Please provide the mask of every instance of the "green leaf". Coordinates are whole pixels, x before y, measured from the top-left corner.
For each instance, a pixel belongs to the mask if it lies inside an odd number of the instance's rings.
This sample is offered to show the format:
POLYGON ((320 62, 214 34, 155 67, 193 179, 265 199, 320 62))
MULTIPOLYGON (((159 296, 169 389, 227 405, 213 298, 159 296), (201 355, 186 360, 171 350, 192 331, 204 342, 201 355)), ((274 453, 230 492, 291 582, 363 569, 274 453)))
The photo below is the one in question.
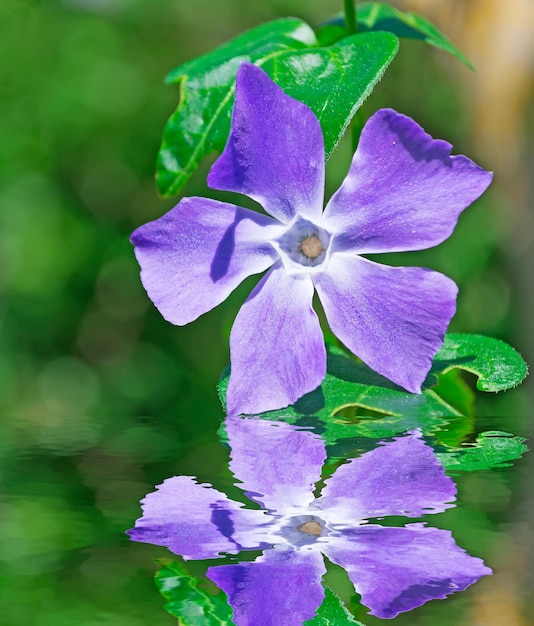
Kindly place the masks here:
POLYGON ((170 614, 178 618, 181 625, 186 626, 226 626, 233 623, 232 618, 232 610, 227 601, 225 594, 221 592, 214 594, 209 593, 200 586, 204 583, 190 574, 182 564, 174 561, 164 561, 156 576, 155 581, 160 592, 167 601, 165 608, 170 614))
MULTIPOLYGON (((165 608, 169 613, 178 618, 180 626, 229 626, 234 623, 232 619, 233 613, 227 602, 225 594, 221 592, 214 595, 202 589, 203 582, 191 575, 181 563, 177 562, 164 560, 155 578, 157 586, 160 592, 167 601, 165 608)), ((360 622, 355 620, 335 593, 324 584, 325 597, 314 618, 305 622, 306 626, 365 626, 360 622)))
MULTIPOLYGON (((401 38, 418 39, 443 50, 454 56, 471 69, 475 69, 463 53, 427 19, 415 13, 401 11, 394 7, 382 2, 365 2, 360 4, 357 9, 357 15, 358 29, 360 33, 382 31, 390 32, 401 38)), ((344 14, 340 13, 318 27, 316 33, 320 42, 326 41, 331 42, 341 39, 346 33, 344 26, 344 14)))
POLYGON ((472 418, 464 416, 453 416, 443 417, 428 415, 419 415, 417 416, 385 416, 380 418, 372 417, 362 417, 351 423, 343 422, 336 418, 325 420, 315 427, 315 431, 323 436, 329 449, 329 456, 335 456, 346 457, 347 440, 364 438, 377 439, 382 439, 394 437, 415 429, 419 429, 426 435, 431 435, 447 446, 450 442, 456 445, 464 439, 472 430, 472 418), (342 449, 339 449, 339 442, 343 442, 342 449), (336 445, 336 449, 331 448, 336 445))
POLYGON ((437 384, 433 389, 435 393, 464 415, 474 415, 475 411, 475 393, 465 380, 462 377, 459 369, 454 368, 444 373, 437 374, 437 384))
POLYGON ((157 183, 162 196, 172 196, 178 192, 205 156, 214 150, 222 152, 228 136, 235 88, 235 75, 240 64, 245 61, 256 62, 290 95, 306 103, 317 115, 324 131, 327 155, 331 154, 354 113, 379 80, 398 49, 398 39, 390 33, 371 33, 349 37, 331 47, 319 48, 312 29, 302 21, 288 18, 268 23, 248 31, 215 50, 176 68, 167 78, 167 82, 180 84, 180 103, 165 127, 157 167, 157 183))
POLYGON ((389 33, 379 32, 350 36, 329 47, 282 54, 272 57, 265 62, 258 63, 288 95, 307 104, 318 118, 324 134, 326 158, 330 157, 354 114, 368 96, 382 76, 398 50, 398 39, 389 33))
POLYGON ((476 442, 463 444, 459 449, 448 452, 437 453, 438 458, 447 471, 467 471, 484 470, 510 466, 512 461, 521 457, 528 450, 524 438, 499 431, 489 431, 481 434, 477 437, 476 442))
MULTIPOLYGON (((327 375, 320 388, 301 398, 293 407, 302 414, 330 417, 346 406, 356 405, 365 409, 387 415, 416 417, 421 416, 453 416, 461 414, 434 393, 432 389, 426 388, 421 395, 407 392, 339 349, 335 350, 330 349, 327 364, 327 375)), ((427 384, 434 384, 436 380, 432 377, 427 384)))
POLYGON ((346 608, 337 595, 333 592, 325 585, 323 585, 325 592, 325 599, 319 608, 315 617, 304 622, 304 626, 342 626, 351 625, 364 626, 362 623, 357 621, 346 608))
POLYGON ((471 69, 475 69, 465 55, 427 19, 415 13, 401 11, 385 3, 377 2, 366 2, 357 7, 358 27, 363 31, 385 30, 393 33, 400 37, 419 39, 424 41, 453 55, 471 69))
POLYGON ((477 389, 488 392, 496 392, 512 388, 520 384, 526 376, 528 369, 525 362, 516 350, 504 342, 496 339, 479 335, 463 334, 447 334, 442 347, 435 357, 432 372, 440 372, 445 373, 454 368, 459 368, 473 373, 478 377, 477 389))
MULTIPOLYGON (((437 375, 449 372, 455 368, 467 370, 478 376, 477 388, 486 391, 499 391, 518 385, 526 375, 526 364, 518 353, 510 346, 499 340, 476 335, 460 334, 451 334, 446 336, 443 346, 436 356, 431 372, 426 380, 421 394, 409 393, 375 372, 340 348, 328 347, 327 374, 321 386, 301 398, 293 406, 263 414, 268 419, 314 416, 323 419, 327 424, 338 413, 346 407, 361 407, 364 411, 405 418, 410 421, 410 427, 422 427, 424 431, 443 423, 443 419, 463 415, 461 411, 438 395, 437 375)), ((353 429, 353 435, 370 436, 367 432, 380 430, 383 426, 374 424, 372 418, 366 421, 365 428, 344 424, 345 428, 353 429)), ((226 370, 218 386, 223 405, 230 371, 226 370)), ((382 420, 382 424, 398 433, 406 424, 406 420, 393 420, 389 423, 382 420)), ((455 404, 468 408, 466 396, 459 400, 456 396, 455 404)))
MULTIPOLYGON (((340 349, 329 347, 326 376, 320 387, 304 396, 291 406, 277 411, 272 411, 262 414, 266 418, 314 416, 327 420, 345 407, 357 406, 369 411, 377 412, 384 415, 408 417, 412 420, 427 420, 432 417, 459 416, 459 412, 434 393, 429 387, 421 394, 412 394, 403 390, 390 381, 381 376, 340 349)), ((223 405, 230 372, 226 370, 219 385, 219 390, 223 405)), ((435 383, 435 377, 430 377, 429 384, 435 383)))
POLYGON ((177 83, 180 87, 180 99, 177 109, 170 118, 164 130, 163 140, 158 157, 157 172, 157 183, 162 196, 171 196, 177 193, 205 156, 215 149, 221 151, 228 136, 235 84, 235 75, 240 64, 245 61, 255 62, 281 52, 318 45, 313 31, 305 22, 291 17, 266 23, 245 32, 218 48, 175 68, 166 78, 167 83, 177 83))
POLYGON ((325 23, 315 29, 315 33, 320 46, 330 46, 347 36, 347 32, 345 26, 341 26, 337 24, 325 23))

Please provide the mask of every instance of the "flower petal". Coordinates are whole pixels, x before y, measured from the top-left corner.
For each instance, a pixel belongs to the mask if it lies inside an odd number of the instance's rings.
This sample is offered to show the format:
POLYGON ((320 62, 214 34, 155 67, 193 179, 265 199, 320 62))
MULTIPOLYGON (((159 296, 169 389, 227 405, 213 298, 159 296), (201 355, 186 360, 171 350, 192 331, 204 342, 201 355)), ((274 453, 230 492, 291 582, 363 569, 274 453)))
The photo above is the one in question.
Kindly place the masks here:
POLYGON ((397 516, 420 517, 426 514, 440 512, 455 505, 449 504, 455 500, 456 488, 451 478, 446 475, 444 470, 431 447, 427 446, 421 438, 419 433, 413 433, 382 445, 339 467, 326 483, 321 496, 315 503, 328 514, 329 519, 337 524, 354 525, 354 520, 388 516, 397 516))
POLYGON ((331 257, 326 271, 315 276, 315 285, 332 331, 348 348, 374 370, 409 391, 419 393, 432 363, 432 359, 441 346, 446 329, 455 311, 457 288, 454 282, 442 274, 421 268, 383 266, 360 257, 336 251, 331 257))
POLYGON ((432 599, 442 599, 453 592, 462 591, 485 575, 493 573, 480 559, 469 555, 455 543, 449 531, 426 527, 421 524, 412 524, 404 528, 372 526, 362 526, 350 536, 333 539, 323 546, 323 551, 329 559, 346 570, 363 604, 371 609, 371 614, 381 618, 393 618, 402 612, 411 610, 432 599))
POLYGON ((450 236, 461 212, 482 194, 490 184, 492 176, 465 156, 450 156, 451 145, 445 141, 433 139, 413 120, 390 109, 381 109, 370 118, 364 128, 347 177, 326 207, 323 225, 332 232, 342 233, 344 244, 359 253, 391 252, 425 249, 439 244, 450 236))
POLYGON ((261 540, 267 535, 264 529, 271 521, 263 511, 242 509, 243 505, 230 500, 226 495, 216 490, 209 485, 197 483, 194 478, 187 476, 178 476, 166 480, 156 488, 159 490, 148 494, 142 502, 143 508, 143 516, 137 520, 134 528, 128 531, 130 538, 135 541, 163 546, 186 559, 196 559, 217 558, 221 552, 235 554, 244 548, 258 549, 268 544, 261 540))
POLYGON ((208 177, 208 185, 215 189, 238 192, 253 198, 271 215, 285 223, 289 222, 297 213, 305 217, 318 220, 322 214, 324 187, 324 145, 321 127, 316 117, 307 106, 285 94, 260 68, 249 63, 242 63, 237 74, 235 102, 230 135, 223 153, 213 166, 208 177))
POLYGON ((273 264, 278 255, 269 241, 279 233, 282 227, 269 217, 229 204, 209 199, 194 198, 184 198, 177 206, 157 220, 147 223, 136 230, 131 237, 141 269, 141 279, 148 294, 165 319, 177 325, 187 324, 219 304, 248 276, 263 271, 273 264))
POLYGON ((233 418, 227 418, 225 423, 231 448, 230 470, 240 482, 248 497, 267 508, 283 514, 293 507, 307 507, 314 499, 313 489, 316 482, 320 479, 322 466, 326 458, 326 451, 322 438, 314 433, 300 429, 287 423, 248 418, 233 418))
POLYGON ((244 562, 233 565, 212 566, 207 571, 207 576, 213 581, 227 594, 234 613, 233 620, 237 626, 302 626, 303 622, 314 617, 317 609, 324 599, 324 590, 321 584, 322 577, 326 571, 322 555, 316 551, 306 551, 278 550, 274 549, 266 552, 253 562, 244 562))
POLYGON ((313 390, 322 382, 326 372, 326 353, 322 333, 317 316, 312 308, 313 285, 309 276, 288 275, 279 261, 259 283, 240 310, 233 325, 230 338, 231 372, 227 393, 227 412, 233 416, 244 413, 255 414, 281 408, 293 403, 304 394, 313 390))

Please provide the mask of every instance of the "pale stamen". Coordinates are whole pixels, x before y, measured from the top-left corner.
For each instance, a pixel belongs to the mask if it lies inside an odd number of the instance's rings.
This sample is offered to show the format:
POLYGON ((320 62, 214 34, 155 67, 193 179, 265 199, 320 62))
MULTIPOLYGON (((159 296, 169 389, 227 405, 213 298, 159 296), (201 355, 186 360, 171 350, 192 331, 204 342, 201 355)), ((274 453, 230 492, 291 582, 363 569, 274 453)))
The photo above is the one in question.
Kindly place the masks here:
POLYGON ((297 529, 299 531, 306 534, 317 537, 321 535, 322 530, 322 526, 318 522, 314 521, 308 521, 298 526, 297 529))
POLYGON ((313 260, 319 257, 324 250, 321 240, 319 238, 315 233, 306 237, 301 241, 300 246, 300 251, 309 259, 313 260))

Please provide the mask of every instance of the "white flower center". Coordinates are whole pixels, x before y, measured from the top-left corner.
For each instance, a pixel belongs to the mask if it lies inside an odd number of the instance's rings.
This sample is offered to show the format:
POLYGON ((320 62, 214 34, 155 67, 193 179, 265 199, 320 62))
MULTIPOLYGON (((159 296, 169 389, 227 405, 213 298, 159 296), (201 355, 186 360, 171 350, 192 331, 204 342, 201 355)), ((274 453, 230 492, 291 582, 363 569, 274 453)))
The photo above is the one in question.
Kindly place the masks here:
POLYGON ((297 217, 277 241, 278 247, 281 253, 290 261, 304 267, 315 267, 321 264, 325 260, 330 242, 330 236, 328 232, 309 221, 297 217))

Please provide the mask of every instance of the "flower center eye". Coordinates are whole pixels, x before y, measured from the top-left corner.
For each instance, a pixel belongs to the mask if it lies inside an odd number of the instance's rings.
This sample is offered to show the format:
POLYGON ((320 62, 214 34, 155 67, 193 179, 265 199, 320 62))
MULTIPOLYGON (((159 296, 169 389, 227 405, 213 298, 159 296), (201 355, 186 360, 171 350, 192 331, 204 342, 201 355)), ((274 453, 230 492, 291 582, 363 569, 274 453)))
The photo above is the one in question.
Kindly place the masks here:
POLYGON ((287 229, 277 241, 283 259, 287 259, 286 268, 290 271, 302 271, 302 266, 312 268, 321 265, 326 258, 331 236, 326 230, 308 221, 298 217, 294 222, 289 225, 287 229))
POLYGON ((322 530, 322 526, 318 522, 314 521, 309 521, 297 526, 297 530, 303 533, 313 536, 317 537, 321 535, 322 530))
POLYGON ((306 237, 301 241, 300 246, 300 250, 308 259, 314 260, 318 258, 324 250, 322 243, 318 236, 315 234, 306 237))

